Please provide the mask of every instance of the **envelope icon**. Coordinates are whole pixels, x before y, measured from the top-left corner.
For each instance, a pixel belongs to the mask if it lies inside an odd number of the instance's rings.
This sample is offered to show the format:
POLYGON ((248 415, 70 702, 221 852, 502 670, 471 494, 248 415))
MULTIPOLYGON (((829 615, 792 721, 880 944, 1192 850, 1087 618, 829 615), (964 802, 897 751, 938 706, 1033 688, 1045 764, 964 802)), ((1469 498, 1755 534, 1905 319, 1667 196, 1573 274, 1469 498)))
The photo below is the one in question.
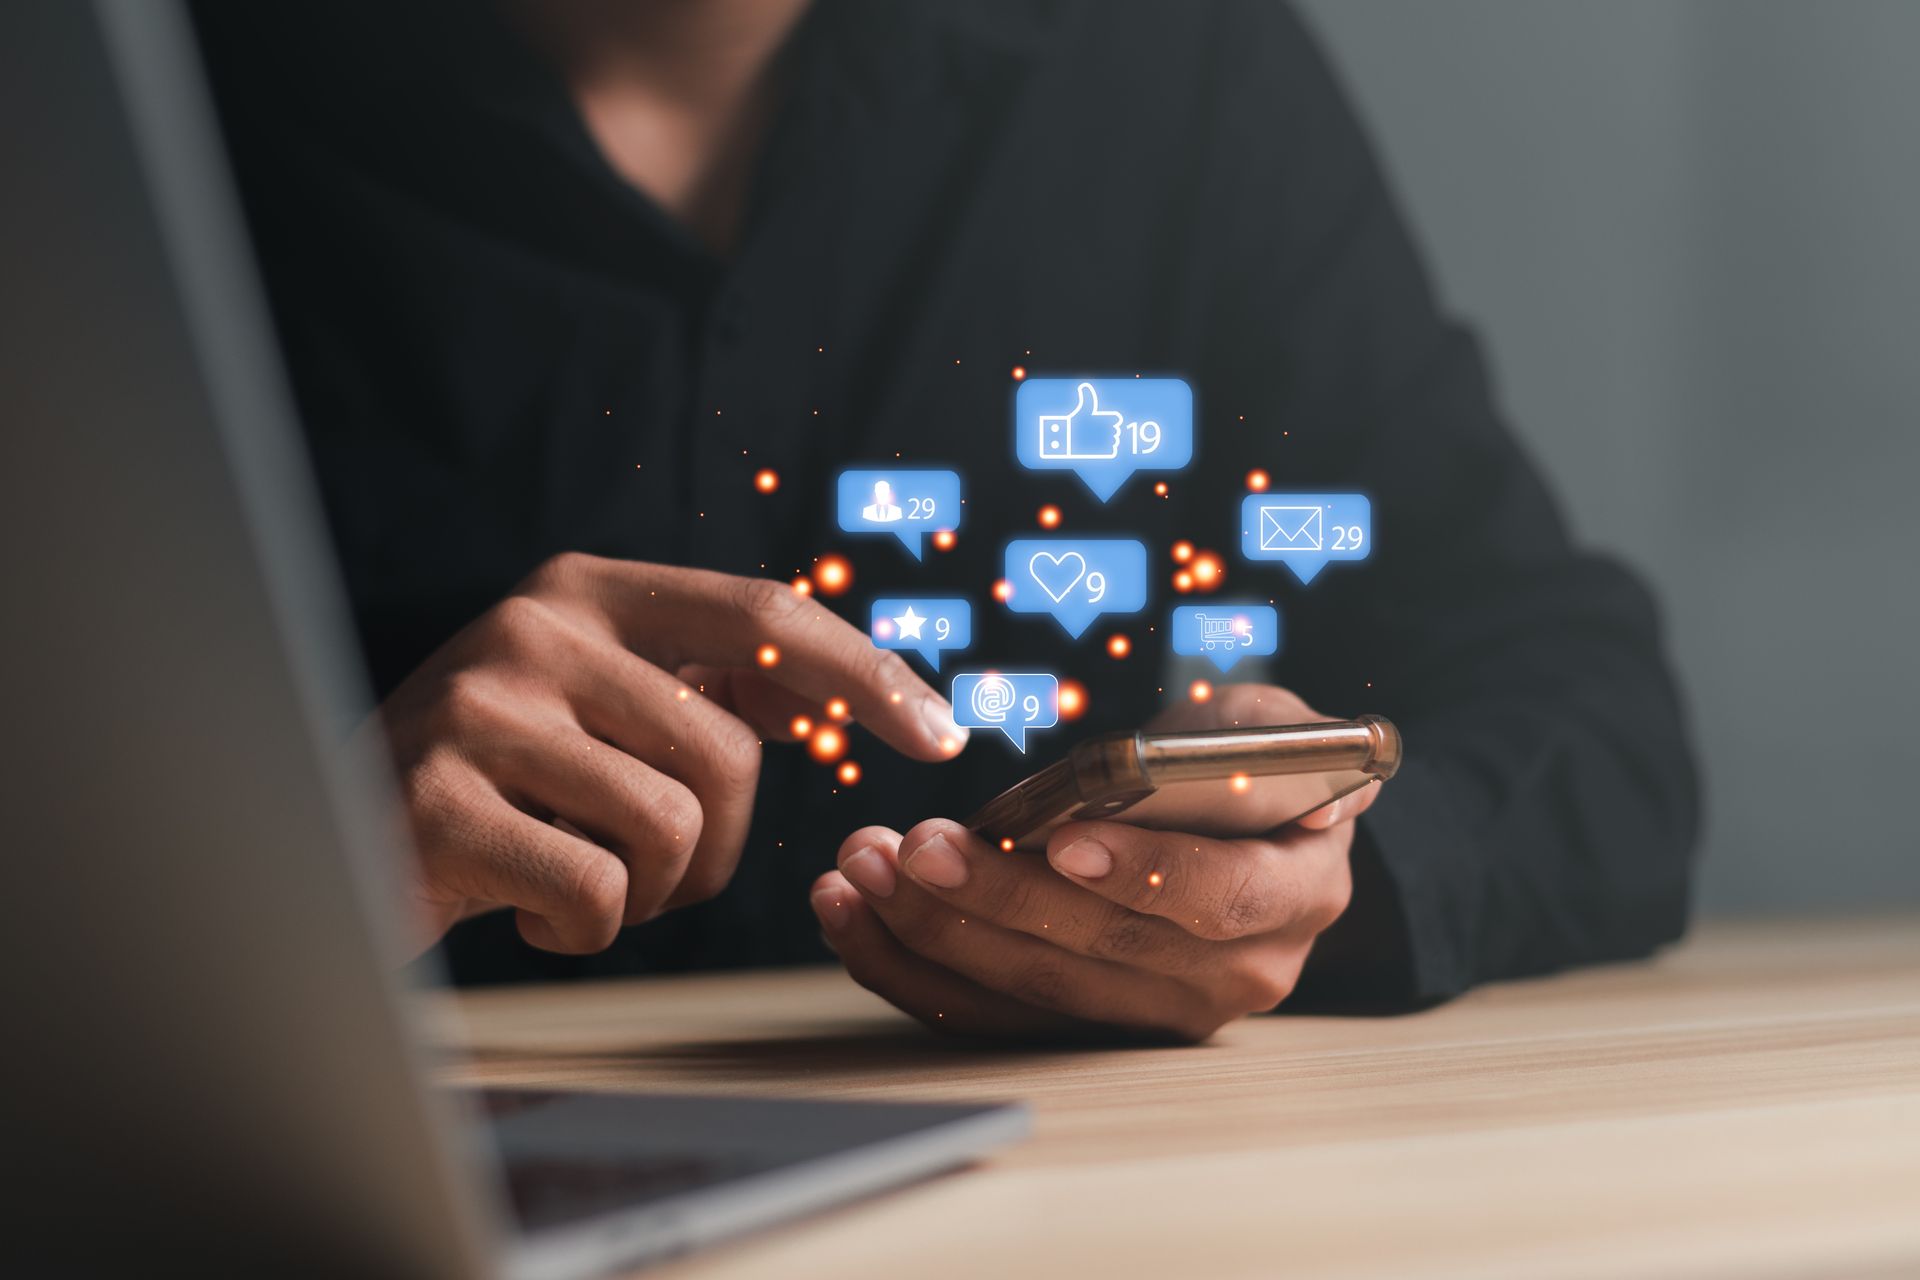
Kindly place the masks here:
POLYGON ((1319 552, 1323 550, 1324 522, 1324 508, 1317 506, 1262 505, 1259 509, 1260 524, 1259 547, 1263 552, 1304 551, 1319 552))

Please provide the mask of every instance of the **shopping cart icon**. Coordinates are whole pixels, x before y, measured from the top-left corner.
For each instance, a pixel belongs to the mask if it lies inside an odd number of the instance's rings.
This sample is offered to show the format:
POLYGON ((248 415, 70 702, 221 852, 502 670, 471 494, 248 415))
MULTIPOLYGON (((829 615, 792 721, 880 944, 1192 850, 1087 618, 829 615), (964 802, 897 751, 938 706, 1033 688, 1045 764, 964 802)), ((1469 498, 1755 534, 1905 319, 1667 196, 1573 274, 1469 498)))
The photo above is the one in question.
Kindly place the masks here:
POLYGON ((1225 673, 1245 658, 1274 655, 1279 651, 1280 621, 1277 610, 1269 604, 1246 601, 1214 601, 1205 606, 1179 606, 1173 610, 1170 629, 1174 654, 1204 657, 1225 673))
POLYGON ((1249 647, 1254 643, 1253 630, 1250 620, 1244 618, 1215 616, 1204 614, 1194 614, 1194 620, 1199 626, 1199 636, 1202 652, 1241 647, 1249 647))

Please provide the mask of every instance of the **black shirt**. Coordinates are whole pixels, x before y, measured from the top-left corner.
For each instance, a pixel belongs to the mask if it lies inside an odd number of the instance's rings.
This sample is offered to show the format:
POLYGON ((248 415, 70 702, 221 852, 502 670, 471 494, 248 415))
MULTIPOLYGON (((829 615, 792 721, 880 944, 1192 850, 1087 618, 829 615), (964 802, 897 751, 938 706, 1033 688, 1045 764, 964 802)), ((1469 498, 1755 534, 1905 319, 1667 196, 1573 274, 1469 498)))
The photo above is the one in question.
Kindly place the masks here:
MULTIPOLYGON (((1643 953, 1683 928, 1696 801, 1694 774, 1648 593, 1616 563, 1575 550, 1537 473, 1497 417, 1473 339, 1441 313, 1369 148, 1318 50, 1283 4, 819 0, 783 51, 784 99, 756 167, 738 248, 720 259, 608 167, 556 76, 483 5, 335 3, 323 6, 202 5, 199 23, 370 669, 381 694, 548 555, 567 549, 785 578, 831 549, 854 562, 856 589, 832 604, 860 625, 866 600, 896 590, 969 594, 977 604, 972 661, 1057 668, 1088 686, 1087 732, 1138 725, 1180 690, 1159 689, 1174 538, 1223 552, 1229 592, 1276 599, 1287 635, 1275 677, 1329 714, 1384 713, 1404 730, 1407 763, 1359 827, 1354 907, 1317 950, 1301 995, 1402 1004, 1445 997, 1479 980, 1643 953), (1158 498, 1147 475, 1101 506, 1069 476, 1021 472, 1010 455, 1013 366, 1044 372, 1139 371, 1183 374, 1197 394, 1196 459, 1158 498), (1056 503, 1069 530, 1145 537, 1155 566, 1148 611, 1098 626, 1074 646, 1046 618, 1011 618, 987 598, 1000 545, 1056 503), (1237 557, 1242 476, 1257 466, 1281 489, 1360 490, 1372 496, 1376 554, 1300 587, 1282 569, 1237 557), (892 459, 960 468, 971 498, 957 547, 916 567, 893 542, 837 535, 829 495, 837 468, 892 459), (1133 656, 1113 661, 1100 642, 1115 629, 1131 635, 1133 656), (762 466, 783 477, 770 497, 751 486, 762 466)), ((571 959, 525 948, 505 913, 457 928, 444 950, 465 980, 824 959, 804 891, 854 826, 965 814, 1029 765, 981 738, 956 763, 914 765, 858 738, 864 781, 847 789, 793 748, 769 750, 752 836, 735 882, 720 898, 626 933, 606 955, 571 959)))

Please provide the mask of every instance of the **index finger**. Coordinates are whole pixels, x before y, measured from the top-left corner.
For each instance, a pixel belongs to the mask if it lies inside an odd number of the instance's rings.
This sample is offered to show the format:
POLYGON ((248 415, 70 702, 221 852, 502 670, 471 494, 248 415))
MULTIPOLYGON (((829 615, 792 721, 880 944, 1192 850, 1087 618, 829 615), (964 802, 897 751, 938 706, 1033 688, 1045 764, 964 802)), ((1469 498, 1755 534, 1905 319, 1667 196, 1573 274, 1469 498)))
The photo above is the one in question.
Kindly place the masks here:
POLYGON ((601 561, 606 575, 593 592, 626 647, 671 671, 693 662, 758 669, 769 679, 818 704, 844 697, 852 715, 888 744, 915 759, 942 760, 955 756, 967 743, 967 731, 956 724, 947 701, 918 678, 897 653, 876 648, 865 634, 782 581, 734 576, 703 570, 601 561))

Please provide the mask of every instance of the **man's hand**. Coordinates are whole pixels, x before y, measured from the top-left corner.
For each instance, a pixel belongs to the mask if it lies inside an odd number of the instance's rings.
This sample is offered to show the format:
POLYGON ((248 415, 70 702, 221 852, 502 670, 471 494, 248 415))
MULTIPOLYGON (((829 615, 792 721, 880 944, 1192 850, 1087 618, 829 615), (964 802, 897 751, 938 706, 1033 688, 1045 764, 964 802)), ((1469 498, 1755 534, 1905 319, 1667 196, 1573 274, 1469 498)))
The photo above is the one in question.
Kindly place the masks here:
MULTIPOLYGON (((1271 1009, 1291 993, 1314 939, 1340 915, 1349 900, 1352 822, 1379 790, 1373 785, 1280 830, 1272 829, 1291 815, 1266 813, 1257 791, 1238 796, 1225 781, 1187 826, 1246 833, 1240 838, 1194 835, 1111 822, 1071 822, 1052 834, 1044 857, 1002 851, 952 821, 927 820, 902 835, 877 826, 856 831, 840 848, 837 869, 816 881, 811 900, 828 938, 855 980, 936 1029, 997 1036, 1046 1037, 1128 1034, 1196 1042, 1240 1015, 1271 1009)), ((1324 719, 1286 690, 1233 685, 1204 707, 1185 706, 1155 723, 1161 728, 1300 723, 1324 719)))
POLYGON ((607 947, 619 928, 717 893, 730 879, 748 829, 764 738, 788 738, 790 720, 839 696, 876 735, 912 758, 940 761, 956 754, 966 740, 945 703, 893 653, 877 650, 861 632, 780 582, 571 554, 552 559, 491 610, 458 633, 397 688, 363 732, 384 734, 394 756, 418 854, 412 889, 426 946, 462 918, 500 905, 518 908, 518 928, 529 944, 577 954, 607 947))

